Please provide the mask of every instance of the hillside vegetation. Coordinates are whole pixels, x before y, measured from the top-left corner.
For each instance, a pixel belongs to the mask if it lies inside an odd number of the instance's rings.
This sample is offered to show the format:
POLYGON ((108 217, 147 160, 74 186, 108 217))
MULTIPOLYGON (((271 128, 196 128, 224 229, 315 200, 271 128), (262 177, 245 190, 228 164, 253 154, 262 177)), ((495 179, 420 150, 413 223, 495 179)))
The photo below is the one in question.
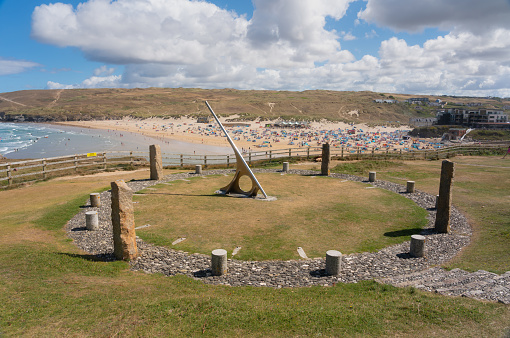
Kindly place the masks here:
MULTIPOLYGON (((150 88, 146 89, 81 89, 59 90, 36 90, 20 91, 0 94, 0 120, 12 120, 21 115, 25 120, 34 121, 109 119, 116 119, 126 116, 142 118, 155 117, 173 117, 185 115, 208 115, 209 113, 203 101, 208 100, 217 113, 224 116, 238 115, 240 119, 273 119, 278 117, 297 120, 326 120, 360 123, 395 124, 408 123, 410 117, 435 117, 435 107, 409 105, 401 102, 416 95, 403 95, 368 92, 344 92, 321 90, 313 90, 300 92, 257 90, 162 88, 150 88), (401 104, 375 103, 374 99, 397 99, 401 104)), ((442 96, 422 96, 417 97, 427 97, 432 101, 439 98, 444 101, 469 102, 477 101, 488 107, 497 107, 510 102, 499 99, 450 98, 442 96)))

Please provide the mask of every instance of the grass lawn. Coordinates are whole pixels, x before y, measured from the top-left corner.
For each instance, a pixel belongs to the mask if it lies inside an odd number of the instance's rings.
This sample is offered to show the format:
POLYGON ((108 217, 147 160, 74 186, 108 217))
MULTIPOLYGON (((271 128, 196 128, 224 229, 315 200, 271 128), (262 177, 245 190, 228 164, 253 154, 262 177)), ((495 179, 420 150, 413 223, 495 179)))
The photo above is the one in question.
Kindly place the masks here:
POLYGON ((346 253, 373 251, 407 240, 411 234, 416 233, 427 223, 426 212, 404 197, 381 189, 368 189, 366 184, 324 177, 274 174, 257 174, 258 179, 270 195, 278 198, 271 202, 218 195, 213 193, 231 180, 232 176, 214 176, 193 178, 189 181, 173 181, 170 185, 162 184, 143 191, 143 196, 135 196, 136 206, 136 224, 151 224, 151 226, 137 231, 137 235, 152 243, 190 252, 210 253, 214 249, 223 248, 230 252, 239 245, 242 249, 235 258, 250 260, 283 259, 299 259, 296 247, 302 247, 309 257, 322 257, 327 250, 336 249, 346 253), (172 241, 182 237, 188 239, 172 247, 172 241), (387 234, 396 232, 405 232, 406 236, 395 237, 387 234))
MULTIPOLYGON (((371 282, 352 284, 338 284, 333 287, 318 287, 287 289, 210 286, 183 276, 169 277, 129 271, 126 262, 98 262, 81 252, 66 238, 63 228, 65 222, 85 201, 90 192, 103 190, 114 179, 147 178, 148 172, 127 173, 122 172, 112 176, 95 176, 42 182, 29 187, 0 192, 0 199, 4 207, 0 211, 0 284, 0 336, 67 336, 80 337, 143 336, 277 336, 408 336, 503 336, 509 333, 510 311, 508 306, 462 298, 446 297, 409 288, 396 288, 371 282)), ((469 261, 476 262, 476 252, 466 250, 455 264, 469 261)), ((463 208, 470 218, 487 217, 482 209, 479 216, 468 202, 463 208)), ((389 176, 404 178, 406 168, 399 167, 387 172, 389 176)), ((484 237, 485 228, 480 226, 473 245, 484 237)), ((470 185, 462 189, 472 189, 472 198, 483 192, 470 185)), ((472 184, 480 184, 476 169, 469 167, 474 170, 472 184)), ((405 166, 417 168, 418 163, 406 161, 405 166)), ((425 183, 417 179, 417 187, 423 189, 425 183)), ((473 159, 473 163, 484 162, 488 159, 473 159)), ((424 162, 425 170, 430 163, 424 162)))

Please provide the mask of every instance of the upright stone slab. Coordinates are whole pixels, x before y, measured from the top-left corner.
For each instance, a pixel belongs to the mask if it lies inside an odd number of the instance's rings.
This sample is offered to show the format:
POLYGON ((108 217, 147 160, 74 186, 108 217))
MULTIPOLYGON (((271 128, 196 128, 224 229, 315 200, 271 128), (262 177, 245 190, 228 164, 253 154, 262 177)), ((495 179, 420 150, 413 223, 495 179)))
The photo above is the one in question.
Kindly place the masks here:
POLYGON ((149 146, 150 168, 150 179, 153 180, 160 180, 163 176, 162 172, 163 170, 162 161, 161 150, 159 145, 151 145, 149 146))
POLYGON ((330 151, 330 147, 329 143, 324 143, 322 149, 322 159, 321 170, 321 174, 325 176, 329 176, 330 172, 330 168, 329 167, 331 159, 330 151))
POLYGON ((120 260, 131 260, 137 257, 137 250, 135 229, 134 216, 134 210, 132 200, 133 191, 131 190, 123 180, 118 180, 111 183, 111 201, 112 213, 111 213, 113 229, 114 253, 115 257, 120 260))
POLYGON ((444 160, 442 163, 440 183, 439 191, 439 195, 437 205, 436 217, 435 224, 435 231, 442 233, 448 233, 450 230, 450 225, 451 205, 452 193, 451 189, 454 177, 454 163, 448 160, 444 160))

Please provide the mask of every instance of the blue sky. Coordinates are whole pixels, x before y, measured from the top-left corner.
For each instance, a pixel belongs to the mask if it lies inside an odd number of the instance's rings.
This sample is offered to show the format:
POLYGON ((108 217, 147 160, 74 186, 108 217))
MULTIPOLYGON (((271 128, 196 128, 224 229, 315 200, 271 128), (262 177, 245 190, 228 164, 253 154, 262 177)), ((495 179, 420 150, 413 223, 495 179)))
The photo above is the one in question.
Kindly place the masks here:
POLYGON ((340 90, 368 90, 392 93, 461 95, 510 97, 510 0, 427 0, 218 0, 200 1, 178 0, 99 0, 77 1, 0 0, 0 93, 28 89, 96 88, 101 87, 184 87, 295 90, 319 89, 340 90))

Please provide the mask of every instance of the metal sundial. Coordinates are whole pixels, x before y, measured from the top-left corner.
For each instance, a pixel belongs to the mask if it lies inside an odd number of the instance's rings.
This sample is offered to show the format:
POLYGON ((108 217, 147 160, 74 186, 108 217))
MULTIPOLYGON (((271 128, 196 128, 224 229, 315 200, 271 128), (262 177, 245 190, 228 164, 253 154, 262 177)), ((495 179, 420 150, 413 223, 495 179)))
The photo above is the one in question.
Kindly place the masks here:
POLYGON ((235 153, 236 159, 236 172, 232 181, 226 186, 220 189, 223 193, 227 194, 232 193, 237 194, 241 194, 249 197, 253 197, 257 196, 259 189, 267 200, 268 196, 267 195, 251 170, 227 132, 210 106, 206 100, 205 103, 208 108, 221 128, 235 153), (239 181, 242 176, 248 176, 252 182, 252 186, 250 191, 243 191, 239 185, 239 181))

